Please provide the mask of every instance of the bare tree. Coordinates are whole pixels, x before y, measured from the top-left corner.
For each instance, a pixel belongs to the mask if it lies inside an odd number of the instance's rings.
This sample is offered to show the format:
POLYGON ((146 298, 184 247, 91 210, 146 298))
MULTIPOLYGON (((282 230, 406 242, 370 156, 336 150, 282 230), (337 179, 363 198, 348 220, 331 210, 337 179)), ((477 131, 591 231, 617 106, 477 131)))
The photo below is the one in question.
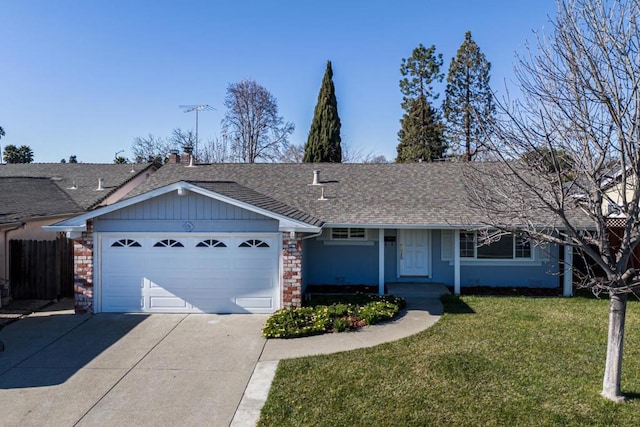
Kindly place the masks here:
POLYGON ((383 155, 372 155, 363 159, 363 163, 380 164, 385 163, 389 163, 389 160, 383 155))
POLYGON ((191 154, 195 146, 195 134, 192 130, 184 131, 180 128, 175 128, 172 132, 171 136, 166 138, 162 137, 157 137, 151 134, 146 137, 138 137, 134 138, 131 147, 133 154, 136 163, 155 163, 158 167, 165 163, 171 150, 177 149, 181 149, 191 154))
POLYGON ((281 158, 278 160, 283 163, 300 163, 303 161, 305 154, 305 149, 304 145, 290 144, 283 152, 281 158))
POLYGON ((231 161, 231 155, 228 146, 226 135, 222 135, 222 138, 213 138, 207 141, 201 147, 198 151, 197 158, 203 163, 226 163, 231 161))
POLYGON ((131 148, 136 163, 154 163, 158 165, 162 165, 169 154, 170 150, 175 148, 175 146, 171 140, 159 137, 150 134, 145 137, 135 137, 132 143, 131 148))
MULTIPOLYGON (((192 153, 197 145, 197 143, 195 134, 193 130, 184 131, 180 128, 175 128, 172 132, 170 139, 169 139, 171 144, 174 148, 179 146, 186 152, 192 153)), ((196 154, 196 158, 198 158, 197 153, 196 154)))
POLYGON ((640 241, 640 143, 640 66, 640 27, 637 20, 640 15, 640 2, 633 0, 566 0, 558 2, 558 12, 550 35, 538 34, 536 46, 518 60, 516 73, 522 96, 519 101, 502 100, 499 104, 500 118, 496 127, 498 146, 490 144, 493 158, 498 160, 500 167, 478 164, 466 179, 470 201, 489 218, 486 225, 495 229, 519 233, 539 242, 565 243, 590 259, 600 272, 588 271, 580 280, 596 293, 607 292, 610 301, 607 349, 602 394, 605 398, 615 401, 624 400, 620 387, 627 297, 640 286, 640 271, 632 267, 630 261, 634 249, 640 241), (611 245, 609 222, 614 214, 621 223, 619 244, 611 245))
POLYGON ((288 138, 294 129, 293 123, 284 121, 283 117, 278 114, 277 100, 267 89, 252 80, 243 80, 238 83, 230 84, 227 90, 224 105, 228 108, 222 123, 223 129, 231 140, 231 150, 237 161, 249 163, 253 163, 258 160, 269 161, 277 161, 288 145, 288 138))
POLYGON ((342 141, 342 163, 387 163, 388 161, 384 156, 378 155, 371 151, 365 152, 363 148, 358 147, 354 148, 351 144, 346 141, 342 141))

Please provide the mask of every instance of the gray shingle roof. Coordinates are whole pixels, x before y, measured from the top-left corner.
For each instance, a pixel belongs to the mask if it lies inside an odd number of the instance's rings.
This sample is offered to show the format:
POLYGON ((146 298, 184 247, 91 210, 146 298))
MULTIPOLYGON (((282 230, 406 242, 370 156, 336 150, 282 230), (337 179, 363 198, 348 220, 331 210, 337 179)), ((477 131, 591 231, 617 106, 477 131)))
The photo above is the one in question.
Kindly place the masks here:
POLYGON ((284 216, 316 226, 322 225, 322 221, 300 210, 287 205, 270 197, 266 196, 234 182, 222 182, 218 181, 212 182, 194 181, 190 181, 190 183, 214 192, 252 205, 284 216))
MULTIPOLYGON (((146 181, 133 191, 131 195, 137 195, 178 181, 203 182, 223 181, 236 183, 325 222, 335 224, 448 226, 453 225, 483 224, 488 218, 468 208, 468 199, 462 177, 464 170, 471 171, 468 163, 443 162, 439 163, 394 164, 218 164, 189 167, 179 164, 166 164, 146 181), (320 180, 323 185, 326 200, 319 200, 322 188, 311 185, 314 170, 320 170, 320 180)), ((557 221, 550 214, 540 213, 538 219, 541 224, 553 224, 557 221)), ((498 163, 483 165, 484 169, 501 167, 498 163)))
POLYGON ((47 178, 0 177, 0 224, 21 221, 32 218, 78 213, 84 210, 53 182, 47 178))
POLYGON ((93 209, 119 188, 137 176, 153 167, 149 164, 98 164, 80 163, 74 164, 64 163, 32 163, 30 164, 0 164, 0 177, 16 177, 49 178, 53 182, 77 204, 85 210, 93 209), (104 191, 96 191, 99 177, 104 180, 104 191))

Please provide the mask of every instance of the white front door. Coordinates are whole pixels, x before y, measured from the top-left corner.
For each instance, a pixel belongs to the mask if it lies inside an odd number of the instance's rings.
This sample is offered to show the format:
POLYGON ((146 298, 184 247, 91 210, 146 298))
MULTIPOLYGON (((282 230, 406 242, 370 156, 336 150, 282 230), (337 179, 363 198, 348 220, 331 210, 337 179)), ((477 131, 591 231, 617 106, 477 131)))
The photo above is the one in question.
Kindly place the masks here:
POLYGON ((429 230, 399 230, 398 261, 398 277, 413 276, 428 277, 430 273, 430 234, 429 230))

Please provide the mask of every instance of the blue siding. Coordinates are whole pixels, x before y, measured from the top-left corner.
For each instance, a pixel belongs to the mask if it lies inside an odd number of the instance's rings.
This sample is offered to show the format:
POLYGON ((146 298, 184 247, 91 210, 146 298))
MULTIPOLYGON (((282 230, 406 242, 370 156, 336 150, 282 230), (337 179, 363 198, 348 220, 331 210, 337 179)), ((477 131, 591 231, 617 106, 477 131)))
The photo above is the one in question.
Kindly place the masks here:
POLYGON ((322 240, 310 239, 304 241, 303 254, 303 280, 305 284, 378 284, 378 241, 371 245, 324 245, 322 240))
POLYGON ((279 232, 279 225, 277 220, 262 220, 258 221, 252 220, 208 220, 193 220, 189 218, 185 218, 181 220, 112 220, 96 219, 94 223, 94 230, 98 232, 195 232, 279 232), (188 221, 193 227, 191 230, 187 229, 185 223, 188 221))
POLYGON ((95 220, 94 229, 99 232, 258 232, 276 232, 280 229, 278 221, 250 211, 231 205, 191 192, 184 196, 178 196, 174 191, 143 202, 106 214, 95 220), (187 228, 187 221, 193 228, 187 228))
POLYGON ((187 218, 194 220, 269 220, 264 216, 196 193, 190 192, 183 196, 178 196, 174 191, 104 215, 102 219, 125 220, 179 220, 187 218))
POLYGON ((540 262, 541 265, 514 265, 510 266, 472 265, 465 265, 461 266, 461 286, 478 286, 480 285, 502 287, 535 287, 554 288, 560 286, 559 267, 558 257, 559 255, 559 249, 558 245, 553 245, 549 251, 548 259, 540 262))
MULTIPOLYGON (((323 241, 315 238, 303 241, 303 284, 378 284, 378 242, 374 240, 373 245, 325 245, 323 241)), ((557 245, 551 247, 545 259, 529 265, 491 265, 478 262, 471 264, 465 260, 461 266, 461 287, 469 286, 558 287, 560 282, 558 257, 559 251, 557 245)), ((397 278, 397 241, 385 241, 385 282, 438 282, 453 286, 454 276, 454 268, 451 261, 442 259, 442 232, 438 230, 431 230, 431 273, 429 278, 397 278)), ((385 237, 397 236, 396 230, 385 230, 385 237)))

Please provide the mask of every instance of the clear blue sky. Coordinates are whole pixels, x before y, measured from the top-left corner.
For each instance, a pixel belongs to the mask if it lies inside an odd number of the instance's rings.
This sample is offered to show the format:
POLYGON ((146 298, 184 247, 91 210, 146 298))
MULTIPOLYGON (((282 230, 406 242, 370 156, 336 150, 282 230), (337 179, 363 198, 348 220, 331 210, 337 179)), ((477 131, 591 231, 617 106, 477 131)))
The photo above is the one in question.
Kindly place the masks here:
POLYGON ((277 97, 281 115, 297 127, 290 141, 299 145, 305 143, 327 59, 332 61, 344 142, 354 149, 395 158, 400 116, 399 65, 418 44, 433 45, 445 56, 445 71, 468 30, 492 64, 492 87, 504 94, 504 82, 513 81, 514 52, 523 52, 526 41, 535 39, 532 31, 549 27, 549 17, 555 14, 555 0, 348 1, 344 0, 306 1, 299 0, 189 1, 87 0, 0 0, 0 124, 7 133, 0 144, 28 145, 34 150, 36 162, 57 162, 74 154, 82 162, 111 162, 118 150, 130 158, 132 138, 145 135, 168 136, 173 128, 194 129, 196 117, 177 108, 181 104, 209 104, 218 110, 200 113, 199 134, 203 140, 218 135, 224 111, 223 101, 228 84, 251 77, 277 97))

